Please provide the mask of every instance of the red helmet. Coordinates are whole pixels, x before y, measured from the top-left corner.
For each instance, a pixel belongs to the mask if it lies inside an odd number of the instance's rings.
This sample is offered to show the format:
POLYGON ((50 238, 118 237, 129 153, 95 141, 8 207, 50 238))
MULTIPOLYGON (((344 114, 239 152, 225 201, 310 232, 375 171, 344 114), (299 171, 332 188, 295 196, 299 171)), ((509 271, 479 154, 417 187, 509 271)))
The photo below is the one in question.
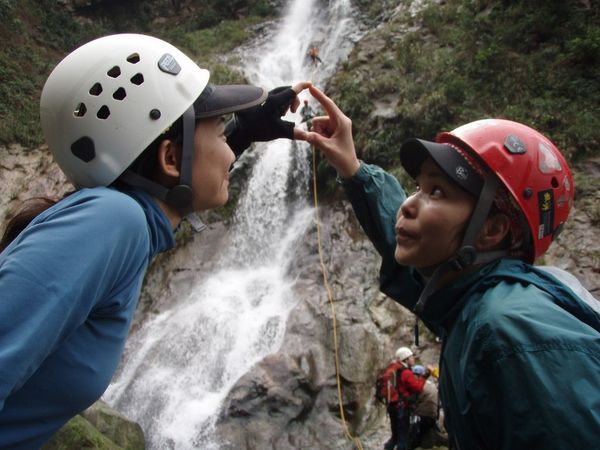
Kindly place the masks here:
POLYGON ((537 131, 527 126, 512 121, 496 119, 487 119, 469 123, 452 131, 439 134, 435 140, 439 143, 446 143, 455 145, 474 156, 495 173, 511 195, 527 220, 531 234, 532 242, 531 254, 527 257, 531 262, 545 252, 561 230, 568 217, 574 195, 574 184, 571 172, 563 156, 553 143, 537 131))

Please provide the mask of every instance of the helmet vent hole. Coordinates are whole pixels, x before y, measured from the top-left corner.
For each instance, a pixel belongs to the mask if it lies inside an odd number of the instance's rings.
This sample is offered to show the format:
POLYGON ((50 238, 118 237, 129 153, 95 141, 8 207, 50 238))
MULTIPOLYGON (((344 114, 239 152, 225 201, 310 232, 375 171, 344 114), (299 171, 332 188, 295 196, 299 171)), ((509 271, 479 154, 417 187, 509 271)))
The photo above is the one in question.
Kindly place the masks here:
POLYGON ((109 108, 105 105, 101 107, 97 114, 97 117, 104 120, 108 118, 110 116, 110 112, 109 108))
POLYGON ((108 76, 112 78, 116 78, 120 76, 121 72, 120 68, 117 66, 112 67, 107 73, 108 76))
POLYGON ((144 80, 144 78, 142 74, 140 72, 132 77, 130 81, 134 84, 139 86, 139 85, 143 84, 144 80))
POLYGON ((103 89, 100 83, 97 82, 90 88, 89 93, 94 96, 98 96, 102 93, 103 89))
POLYGON ((71 150, 72 154, 84 162, 89 162, 95 158, 95 146, 93 141, 89 136, 85 136, 80 138, 71 144, 71 150))
POLYGON ((560 184, 559 183, 556 177, 552 177, 551 182, 551 186, 554 188, 558 188, 560 184))
POLYGON ((76 107, 74 111, 74 116, 77 117, 81 117, 85 116, 86 112, 87 112, 87 108, 84 103, 79 103, 76 107))
POLYGON ((127 56, 127 61, 132 64, 136 64, 140 61, 140 57, 139 54, 135 53, 133 54, 131 54, 128 58, 127 56))
POLYGON ((116 100, 123 100, 126 96, 126 92, 124 88, 120 87, 120 88, 116 90, 113 94, 113 98, 116 100))

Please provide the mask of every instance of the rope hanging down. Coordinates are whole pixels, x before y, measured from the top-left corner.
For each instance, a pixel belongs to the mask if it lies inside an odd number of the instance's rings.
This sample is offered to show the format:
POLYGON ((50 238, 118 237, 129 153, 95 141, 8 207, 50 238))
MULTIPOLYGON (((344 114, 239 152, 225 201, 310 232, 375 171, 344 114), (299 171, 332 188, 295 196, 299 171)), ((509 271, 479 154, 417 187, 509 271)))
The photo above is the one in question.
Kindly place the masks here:
POLYGON ((363 450, 362 442, 359 437, 355 437, 350 432, 345 417, 342 400, 342 393, 339 358, 336 316, 332 291, 328 281, 327 271, 324 262, 321 241, 317 188, 316 149, 312 146, 313 195, 314 199, 315 215, 315 220, 317 236, 318 251, 324 284, 327 293, 332 315, 332 321, 334 348, 336 376, 338 399, 341 420, 344 431, 345 437, 349 440, 354 442, 358 450, 363 450))

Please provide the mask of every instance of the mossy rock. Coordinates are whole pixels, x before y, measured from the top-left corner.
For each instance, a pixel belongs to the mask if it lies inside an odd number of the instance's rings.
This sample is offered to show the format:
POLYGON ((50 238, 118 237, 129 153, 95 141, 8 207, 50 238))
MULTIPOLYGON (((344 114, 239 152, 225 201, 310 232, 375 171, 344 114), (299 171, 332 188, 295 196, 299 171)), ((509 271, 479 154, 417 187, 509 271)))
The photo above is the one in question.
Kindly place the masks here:
POLYGON ((42 450, 145 450, 145 441, 142 429, 139 425, 131 421, 112 409, 104 402, 98 401, 80 415, 73 418, 44 446, 42 450))
POLYGON ((60 429, 49 442, 44 445, 43 450, 123 450, 123 447, 119 446, 99 432, 91 423, 81 416, 76 416, 60 429))
POLYGON ((143 431, 140 425, 131 421, 116 411, 112 409, 103 401, 98 401, 81 414, 82 416, 90 422, 97 430, 117 444, 125 450, 143 450, 145 447, 145 441, 143 431))

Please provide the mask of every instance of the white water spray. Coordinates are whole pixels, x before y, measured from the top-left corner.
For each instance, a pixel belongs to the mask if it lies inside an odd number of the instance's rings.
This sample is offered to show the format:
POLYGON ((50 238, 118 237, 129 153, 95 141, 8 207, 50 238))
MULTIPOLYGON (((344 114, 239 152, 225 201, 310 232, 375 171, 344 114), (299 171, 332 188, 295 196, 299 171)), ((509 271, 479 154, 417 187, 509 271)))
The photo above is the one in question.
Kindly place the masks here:
MULTIPOLYGON (((193 287, 188 297, 146 323, 127 343, 125 362, 105 395, 105 400, 143 427, 149 449, 218 449, 221 445, 214 440, 213 431, 223 400, 240 377, 265 356, 278 350, 284 335, 287 317, 296 302, 287 268, 294 257, 293 249, 312 223, 312 209, 307 201, 310 170, 308 162, 308 145, 278 140, 256 147, 257 159, 234 217, 231 246, 221 255, 217 271, 193 287)), ((332 0, 326 9, 322 0, 292 0, 279 28, 262 42, 245 51, 245 55, 255 55, 255 61, 249 57, 245 72, 252 83, 269 89, 310 79, 317 84, 331 76, 339 59, 346 56, 353 44, 345 37, 353 32, 349 0, 332 0), (317 46, 323 63, 315 67, 307 56, 310 46, 317 46)), ((285 119, 299 121, 294 113, 285 119)))

